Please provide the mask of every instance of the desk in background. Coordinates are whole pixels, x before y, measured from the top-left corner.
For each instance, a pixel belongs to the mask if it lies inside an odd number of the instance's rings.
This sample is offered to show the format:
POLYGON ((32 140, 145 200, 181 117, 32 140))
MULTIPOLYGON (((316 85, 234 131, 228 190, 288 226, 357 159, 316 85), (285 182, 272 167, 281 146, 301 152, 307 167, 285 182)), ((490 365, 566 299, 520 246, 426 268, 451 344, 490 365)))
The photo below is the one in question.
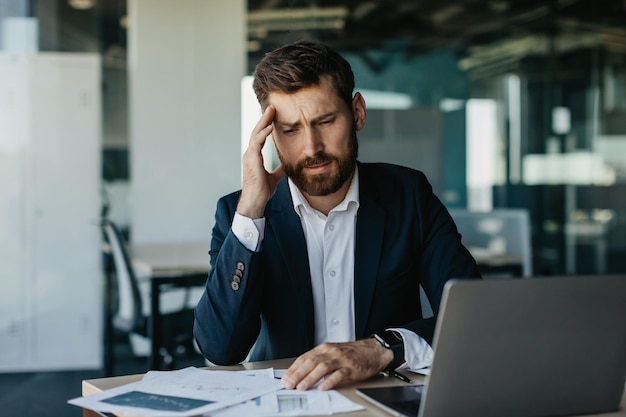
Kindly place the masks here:
POLYGON ((151 286, 150 296, 151 310, 149 325, 149 331, 151 346, 148 363, 149 369, 161 369, 162 365, 159 353, 161 342, 160 292, 165 287, 177 287, 186 288, 204 286, 210 268, 208 251, 209 247, 209 242, 177 242, 175 243, 154 243, 134 244, 130 245, 130 253, 132 258, 133 266, 150 276, 151 286))
MULTIPOLYGON (((151 307, 148 328, 148 334, 151 340, 148 358, 148 369, 160 369, 162 364, 159 354, 159 348, 161 339, 160 293, 165 286, 186 288, 203 286, 210 268, 208 250, 209 242, 169 242, 165 243, 133 244, 128 249, 135 275, 139 272, 150 279, 150 297, 149 302, 151 307)), ((109 260, 106 266, 105 325, 105 343, 104 362, 106 375, 113 375, 113 338, 112 267, 113 260, 109 260)), ((105 253, 112 254, 108 243, 104 248, 105 253)))
POLYGON ((210 242, 164 242, 160 243, 136 243, 130 245, 130 253, 132 258, 133 266, 151 275, 159 275, 193 273, 206 273, 210 270, 208 250, 210 246, 210 242))
POLYGON ((476 261, 479 269, 483 275, 483 278, 496 277, 520 277, 524 276, 524 261, 521 256, 511 255, 498 255, 476 254, 472 254, 476 261))

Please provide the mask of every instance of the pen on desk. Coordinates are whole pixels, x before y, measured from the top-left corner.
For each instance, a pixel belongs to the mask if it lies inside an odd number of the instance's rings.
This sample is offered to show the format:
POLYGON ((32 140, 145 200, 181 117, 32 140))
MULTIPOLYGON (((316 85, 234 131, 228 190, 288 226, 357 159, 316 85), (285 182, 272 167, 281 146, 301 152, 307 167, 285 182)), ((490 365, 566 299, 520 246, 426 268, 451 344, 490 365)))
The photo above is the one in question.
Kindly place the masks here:
POLYGON ((409 378, 402 374, 393 370, 389 372, 389 375, 407 383, 411 383, 411 381, 409 378))

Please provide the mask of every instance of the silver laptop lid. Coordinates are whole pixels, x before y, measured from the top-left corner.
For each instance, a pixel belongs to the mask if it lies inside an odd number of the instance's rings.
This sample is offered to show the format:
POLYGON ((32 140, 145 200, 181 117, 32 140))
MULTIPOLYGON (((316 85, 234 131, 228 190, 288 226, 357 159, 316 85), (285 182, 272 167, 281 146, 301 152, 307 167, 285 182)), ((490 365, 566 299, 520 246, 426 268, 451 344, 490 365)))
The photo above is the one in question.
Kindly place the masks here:
POLYGON ((450 281, 445 287, 434 339, 434 359, 419 413, 421 417, 495 416, 516 417, 570 415, 611 411, 618 408, 626 379, 626 276, 589 276, 475 281, 450 281))

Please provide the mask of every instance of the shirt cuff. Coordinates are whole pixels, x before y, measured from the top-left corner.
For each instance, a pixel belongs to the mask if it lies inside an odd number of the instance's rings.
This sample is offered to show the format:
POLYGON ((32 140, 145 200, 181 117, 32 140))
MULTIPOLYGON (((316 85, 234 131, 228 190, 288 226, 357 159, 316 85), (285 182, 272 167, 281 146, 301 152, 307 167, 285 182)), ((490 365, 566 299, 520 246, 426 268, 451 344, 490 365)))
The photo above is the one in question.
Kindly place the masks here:
POLYGON ((239 214, 236 211, 235 213, 231 227, 232 232, 242 245, 251 251, 258 252, 264 237, 265 218, 252 219, 239 214))
POLYGON ((421 337, 409 330, 402 328, 390 328, 389 330, 398 334, 402 337, 404 344, 404 351, 406 366, 409 370, 417 370, 430 367, 433 359, 433 351, 430 345, 421 337))

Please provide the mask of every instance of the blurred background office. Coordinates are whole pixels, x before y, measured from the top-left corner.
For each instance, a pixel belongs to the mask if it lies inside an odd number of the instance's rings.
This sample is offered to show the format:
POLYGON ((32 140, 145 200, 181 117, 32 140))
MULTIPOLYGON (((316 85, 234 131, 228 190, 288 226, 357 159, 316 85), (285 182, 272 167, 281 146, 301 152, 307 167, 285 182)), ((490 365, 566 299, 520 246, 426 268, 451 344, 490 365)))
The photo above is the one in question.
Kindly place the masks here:
MULTIPOLYGON (((363 92, 368 106, 368 121, 360 136, 360 160, 393 162, 424 170, 444 204, 454 211, 494 213, 479 229, 484 241, 468 244, 485 263, 507 254, 507 244, 498 233, 507 227, 493 220, 501 210, 523 211, 524 251, 512 276, 626 273, 626 2, 622 0, 369 0, 365 1, 277 0, 0 0, 0 339, 0 372, 99 369, 103 366, 104 263, 102 254, 103 235, 97 224, 103 214, 116 223, 129 244, 205 243, 208 248, 216 200, 240 185, 241 151, 258 110, 249 86, 249 76, 265 52, 295 39, 318 39, 337 49, 353 66, 358 90, 363 92)), ((268 164, 276 163, 270 148, 267 154, 268 164)))

